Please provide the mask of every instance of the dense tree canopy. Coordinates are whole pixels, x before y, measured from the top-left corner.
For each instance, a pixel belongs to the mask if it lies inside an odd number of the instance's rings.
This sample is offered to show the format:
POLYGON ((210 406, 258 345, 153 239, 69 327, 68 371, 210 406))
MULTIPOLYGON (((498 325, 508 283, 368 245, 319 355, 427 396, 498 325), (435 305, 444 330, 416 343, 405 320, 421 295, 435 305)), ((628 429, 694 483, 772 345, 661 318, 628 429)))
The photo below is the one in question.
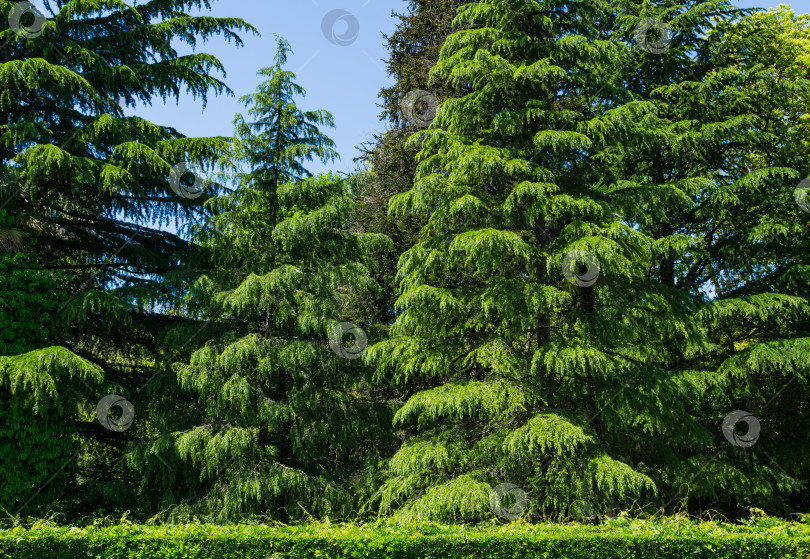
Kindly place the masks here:
MULTIPOLYGON (((50 12, 40 13, 30 6, 21 20, 19 2, 1 1, 3 57, 0 74, 2 120, 0 124, 1 204, 12 220, 0 232, 6 247, 40 256, 15 259, 15 274, 32 276, 33 287, 45 271, 51 297, 39 310, 51 326, 50 335, 21 341, 33 354, 6 353, 5 367, 40 400, 49 396, 61 398, 66 388, 59 378, 80 376, 85 379, 80 409, 59 407, 65 429, 82 432, 77 439, 63 433, 58 444, 90 449, 81 483, 88 487, 98 484, 98 496, 121 492, 114 456, 126 443, 125 435, 108 431, 91 414, 105 392, 134 394, 154 373, 155 364, 173 349, 164 336, 173 321, 169 311, 178 306, 183 283, 193 280, 199 250, 165 226, 172 224, 182 227, 186 219, 203 213, 197 201, 175 195, 170 181, 172 168, 186 161, 202 165, 213 163, 231 145, 228 138, 186 138, 176 130, 124 114, 123 107, 188 92, 205 100, 211 94, 229 93, 228 87, 213 74, 224 69, 216 58, 204 53, 179 55, 176 41, 192 45, 218 34, 239 45, 238 31, 253 31, 241 20, 191 16, 186 11, 208 5, 200 0, 153 0, 135 7, 124 2, 59 0, 46 3, 50 12)), ((42 448, 42 442, 24 438, 18 444, 42 448)), ((24 317, 31 313, 19 302, 12 307, 24 317)), ((26 489, 30 494, 50 476, 26 489)), ((23 504, 15 501, 3 503, 8 508, 23 504)), ((54 468, 49 457, 45 468, 54 468)))
POLYGON ((59 513, 65 518, 129 514, 154 521, 356 519, 390 515, 460 522, 600 518, 615 514, 723 513, 734 519, 754 508, 785 516, 806 511, 810 471, 810 240, 810 143, 807 138, 810 91, 810 19, 783 7, 768 12, 738 9, 727 0, 413 0, 388 42, 393 85, 381 90, 383 116, 392 128, 364 147, 363 169, 350 176, 310 172, 311 163, 336 159, 328 111, 304 108, 305 90, 286 66, 291 46, 279 36, 273 65, 258 71, 263 80, 234 121, 234 137, 187 138, 173 128, 124 114, 123 107, 188 93, 201 98, 230 93, 219 60, 203 52, 180 56, 176 47, 221 35, 238 47, 248 22, 188 14, 211 6, 204 0, 47 1, 49 11, 15 25, 20 3, 2 0, 0 84, 0 474, 0 507, 13 515, 59 513))

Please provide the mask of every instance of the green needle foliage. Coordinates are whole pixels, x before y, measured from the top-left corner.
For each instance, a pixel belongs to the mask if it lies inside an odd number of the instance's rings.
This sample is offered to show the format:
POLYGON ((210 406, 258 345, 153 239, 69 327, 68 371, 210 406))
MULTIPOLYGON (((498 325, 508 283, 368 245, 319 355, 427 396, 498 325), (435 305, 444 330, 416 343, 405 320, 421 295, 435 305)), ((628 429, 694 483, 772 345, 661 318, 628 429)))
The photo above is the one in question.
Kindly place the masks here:
MULTIPOLYGON (((240 45, 237 32, 255 30, 242 20, 189 15, 211 4, 206 0, 147 0, 133 5, 117 0, 48 1, 40 30, 0 30, 0 489, 0 509, 88 524, 127 513, 151 522, 352 520, 391 515, 406 520, 492 524, 517 519, 604 521, 605 535, 633 514, 758 517, 765 532, 777 525, 763 515, 806 512, 810 467, 810 188, 796 188, 810 176, 810 19, 784 7, 768 12, 738 9, 727 0, 413 0, 388 43, 393 84, 381 90, 383 116, 393 127, 375 139, 362 159, 369 167, 347 177, 309 172, 310 162, 330 163, 338 154, 324 130, 335 126, 330 113, 298 106, 305 93, 286 66, 292 47, 279 37, 276 57, 234 121, 235 137, 193 138, 130 114, 154 99, 229 93, 218 59, 204 53, 178 54, 178 43, 193 47, 217 35, 240 45), (95 420, 96 403, 107 394, 121 394, 133 402, 137 420, 126 432, 114 432, 95 420), (416 89, 441 102, 435 118, 415 119, 405 104, 416 89), (187 163, 202 182, 176 170, 187 163)), ((656 553, 656 527, 638 542, 656 553)), ((17 2, 0 0, 0 20, 7 20, 17 2)))
MULTIPOLYGON (((217 34, 240 45, 236 30, 254 30, 241 20, 190 16, 184 10, 210 6, 202 0, 156 0, 134 7, 122 1, 57 1, 48 3, 50 9, 40 35, 33 38, 6 28, 0 35, 6 45, 0 76, 3 121, 0 160, 15 169, 14 182, 7 187, 21 192, 8 206, 28 218, 23 225, 30 231, 36 227, 41 247, 52 252, 49 264, 73 271, 89 268, 99 273, 99 262, 109 262, 85 289, 115 282, 128 286, 119 296, 131 301, 154 299, 154 283, 178 267, 188 244, 160 227, 201 210, 196 202, 173 195, 168 180, 172 166, 184 161, 203 164, 214 160, 229 145, 225 138, 185 138, 175 130, 124 114, 126 106, 179 96, 182 90, 207 101, 209 93, 231 93, 225 84, 210 73, 224 71, 217 59, 205 53, 179 55, 172 42, 179 41, 192 46, 217 34)), ((2 1, 2 15, 5 22, 16 2, 2 1)), ((76 273, 73 288, 82 286, 91 273, 76 273)))
POLYGON ((705 387, 693 408, 703 425, 710 429, 732 410, 745 409, 761 422, 762 435, 755 446, 744 451, 719 439, 721 445, 680 450, 690 467, 676 473, 674 487, 688 487, 689 507, 695 512, 721 503, 724 508, 755 506, 784 512, 801 500, 799 492, 806 478, 806 463, 794 449, 807 446, 805 409, 807 364, 807 290, 794 282, 807 283, 806 217, 794 200, 795 185, 808 174, 806 145, 795 134, 801 121, 795 117, 805 105, 810 83, 803 63, 790 55, 808 39, 807 22, 783 10, 769 14, 744 14, 722 4, 728 15, 703 39, 698 30, 708 26, 708 15, 701 20, 672 7, 666 12, 677 38, 665 56, 669 63, 647 68, 633 77, 646 85, 634 87, 637 99, 652 107, 656 118, 647 122, 648 142, 625 142, 624 164, 627 192, 632 198, 646 198, 645 215, 633 214, 637 224, 655 237, 658 246, 657 271, 661 282, 694 295, 705 293, 714 300, 695 315, 706 334, 705 344, 688 364, 688 370, 704 378, 705 387), (795 383, 793 390, 783 393, 787 382, 795 383))
POLYGON ((332 142, 319 128, 332 125, 332 117, 324 111, 303 112, 295 102, 305 92, 284 67, 290 47, 280 39, 274 66, 259 72, 268 79, 243 101, 249 106, 249 117, 236 116, 236 145, 233 156, 237 185, 232 193, 208 201, 214 215, 200 228, 199 242, 211 247, 220 266, 217 272, 200 278, 192 298, 204 314, 215 318, 221 333, 192 355, 189 363, 177 367, 180 386, 198 396, 194 413, 200 418, 190 429, 175 433, 176 454, 185 472, 194 472, 201 496, 187 500, 171 514, 195 513, 221 521, 255 514, 286 521, 311 515, 341 517, 352 511, 353 500, 346 487, 349 474, 361 464, 365 447, 392 418, 385 406, 364 401, 358 389, 369 375, 364 365, 329 350, 330 333, 341 321, 353 299, 363 292, 376 290, 364 263, 372 252, 388 248, 385 237, 354 234, 344 230, 353 205, 344 181, 332 175, 311 176, 304 166, 307 160, 329 161, 335 154, 332 142))
MULTIPOLYGON (((490 489, 502 482, 518 482, 529 493, 534 513, 583 516, 591 506, 605 508, 611 499, 626 500, 654 490, 653 480, 630 464, 624 449, 605 444, 605 433, 625 425, 626 417, 603 417, 598 413, 636 373, 642 360, 665 359, 648 338, 635 341, 628 314, 614 310, 618 287, 636 282, 633 298, 647 297, 656 308, 670 310, 667 296, 644 284, 640 269, 649 241, 615 217, 601 183, 586 159, 593 142, 586 134, 591 110, 586 100, 603 86, 598 80, 618 50, 590 20, 602 13, 603 6, 575 4, 564 9, 539 2, 480 2, 463 7, 457 21, 469 28, 449 36, 434 74, 467 94, 443 103, 432 126, 415 140, 423 145, 415 189, 392 199, 392 211, 426 212, 430 216, 419 243, 400 258, 401 295, 397 303, 402 312, 392 330, 394 337, 371 348, 367 355, 380 371, 422 388, 397 414, 396 422, 412 436, 389 464, 391 476, 379 493, 382 512, 398 510, 439 519, 470 520, 491 516, 490 489), (571 286, 563 277, 561 263, 569 254, 581 263, 590 253, 601 263, 600 288, 571 286)), ((635 419, 648 413, 624 397, 620 413, 635 419)))
POLYGON ((437 61, 444 41, 453 30, 452 24, 458 7, 463 4, 464 0, 411 0, 406 14, 396 14, 398 22, 395 32, 385 37, 390 54, 386 66, 394 82, 392 86, 382 88, 379 94, 383 110, 381 117, 391 125, 390 129, 374 137, 373 141, 363 147, 362 159, 370 172, 358 176, 357 198, 359 202, 352 226, 358 231, 383 233, 394 241, 394 249, 391 253, 382 255, 375 263, 373 274, 384 290, 383 297, 373 302, 379 322, 389 325, 395 320, 394 306, 397 292, 396 281, 397 258, 405 251, 412 247, 424 220, 414 215, 391 215, 387 213, 389 198, 412 188, 416 171, 416 154, 419 148, 406 142, 415 129, 405 113, 408 96, 419 90, 429 93, 438 101, 453 95, 451 88, 436 81, 429 83, 429 72, 437 61))
MULTIPOLYGON (((216 58, 206 53, 178 54, 178 41, 193 47, 217 34, 239 45, 238 31, 254 31, 243 20, 190 15, 187 11, 211 6, 206 0, 153 0, 134 6, 120 0, 48 1, 42 17, 13 21, 18 2, 2 0, 0 4, 0 166, 0 203, 14 219, 0 226, 0 248, 31 253, 30 258, 11 258, 11 277, 30 276, 31 287, 44 286, 49 299, 37 309, 51 334, 34 340, 23 336, 15 341, 33 353, 20 355, 19 347, 3 348, 3 387, 25 401, 26 408, 42 416, 51 399, 60 400, 78 376, 108 384, 86 384, 80 403, 66 408, 58 429, 52 431, 53 447, 68 448, 94 436, 82 459, 85 488, 99 506, 112 494, 124 495, 110 451, 121 450, 128 434, 115 438, 95 420, 94 411, 99 399, 110 391, 131 394, 154 374, 153 365, 166 347, 159 341, 169 324, 165 311, 179 306, 182 283, 193 277, 194 252, 182 237, 163 228, 205 211, 193 201, 174 195, 169 180, 173 166, 184 161, 204 164, 215 160, 230 146, 227 138, 186 138, 174 129, 124 114, 128 107, 178 96, 185 91, 206 101, 208 94, 231 92, 214 74, 224 70, 216 58)), ((10 298, 19 323, 28 323, 27 290, 14 281, 10 298)), ((42 439, 22 438, 18 457, 30 454, 28 446, 43 448, 42 439)), ((50 453, 43 469, 53 474, 64 464, 50 453)), ((30 483, 24 490, 33 495, 40 483, 30 483)))
MULTIPOLYGON (((773 280, 758 284, 743 268, 766 228, 785 228, 785 203, 799 172, 760 160, 756 166, 742 162, 774 134, 753 126, 778 109, 779 101, 757 102, 771 90, 805 91, 803 78, 775 87, 773 70, 723 53, 722 31, 706 34, 720 20, 731 26, 744 14, 727 3, 552 3, 515 1, 474 3, 462 8, 457 23, 468 28, 448 37, 432 75, 467 94, 443 103, 432 126, 412 140, 422 148, 414 190, 392 198, 391 212, 416 212, 429 216, 419 243, 400 258, 400 313, 389 339, 370 348, 368 361, 416 392, 394 418, 409 439, 387 465, 388 479, 377 494, 381 512, 465 521, 493 516, 492 488, 503 482, 517 484, 528 494, 528 513, 554 518, 602 515, 637 502, 653 511, 685 497, 698 513, 705 505, 777 507, 802 484, 757 455, 745 454, 725 441, 719 425, 726 414, 806 370, 805 339, 798 338, 808 306, 803 298, 775 294, 773 280), (750 299, 722 298, 705 308, 706 272, 724 268, 750 299), (660 36, 638 37, 647 17, 668 22, 677 37, 666 52, 650 52, 660 36), (783 352, 769 379, 750 375, 770 368, 774 351, 783 352), (760 217, 745 231, 743 215, 760 217), (742 377, 751 379, 744 390, 732 386, 742 377), (777 196, 761 200, 766 183, 777 196), (702 96, 723 102, 702 104, 702 96), (741 327, 730 334, 724 323, 741 327)), ((801 253, 792 246, 781 253, 781 261, 801 253)), ((788 448, 798 435, 790 435, 779 446, 788 448)))

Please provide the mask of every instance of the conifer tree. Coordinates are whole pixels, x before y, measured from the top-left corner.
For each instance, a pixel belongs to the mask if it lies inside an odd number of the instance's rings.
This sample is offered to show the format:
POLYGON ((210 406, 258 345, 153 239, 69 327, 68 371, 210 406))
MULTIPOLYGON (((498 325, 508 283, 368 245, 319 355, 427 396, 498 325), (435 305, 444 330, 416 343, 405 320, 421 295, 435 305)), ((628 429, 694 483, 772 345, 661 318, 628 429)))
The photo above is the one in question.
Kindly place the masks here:
MULTIPOLYGON (((419 137, 422 147, 417 185, 392 201, 392 211, 418 211, 430 215, 419 243, 400 258, 401 297, 392 339, 373 346, 367 355, 381 372, 420 390, 397 412, 396 423, 412 436, 387 465, 390 477, 379 493, 382 512, 397 510, 442 519, 471 519, 495 516, 490 504, 491 490, 501 483, 514 483, 527 491, 532 513, 587 515, 586 501, 605 508, 609 500, 633 497, 655 489, 651 479, 628 462, 625 448, 605 445, 605 435, 619 426, 628 410, 598 414, 637 371, 637 363, 655 353, 647 339, 631 343, 631 317, 610 307, 620 286, 644 282, 639 269, 649 241, 616 218, 603 186, 586 160, 593 143, 588 135, 599 110, 589 100, 604 88, 618 49, 607 40, 605 7, 599 3, 552 4, 518 1, 486 1, 462 7, 457 23, 469 28, 449 36, 433 75, 467 94, 443 102, 431 127, 419 137), (598 287, 577 279, 580 264, 601 265, 598 287), (570 274, 581 286, 565 281, 563 266, 570 274)), ((669 306, 664 296, 642 287, 635 292, 660 307, 669 306)), ((625 307, 637 302, 625 297, 625 307)))
MULTIPOLYGON (((443 103, 431 128, 421 136, 419 179, 413 190, 394 199, 392 211, 418 211, 430 216, 419 244, 400 259, 401 295, 393 339, 375 345, 367 355, 380 369, 418 391, 397 414, 396 421, 410 439, 388 464, 388 480, 378 493, 382 511, 466 520, 503 513, 495 484, 514 483, 527 492, 528 514, 584 517, 638 502, 667 512, 686 486, 695 506, 779 506, 797 486, 796 479, 765 461, 774 448, 803 440, 801 433, 779 438, 788 418, 769 419, 775 435, 768 452, 742 455, 723 437, 722 418, 747 397, 765 404, 764 391, 778 386, 806 365, 802 333, 805 299, 775 294, 780 263, 802 276, 794 260, 802 240, 774 249, 752 272, 744 267, 766 230, 787 232, 788 179, 797 173, 761 156, 772 133, 753 127, 789 101, 783 95, 763 104, 765 92, 803 91, 802 78, 776 85, 783 72, 760 67, 745 50, 753 43, 738 33, 735 55, 723 54, 723 31, 745 14, 726 2, 592 3, 565 5, 518 2, 481 2, 464 8, 458 19, 473 28, 450 36, 433 75, 471 92, 443 103), (742 290, 703 307, 715 269, 742 290), (777 348, 787 350, 773 370, 767 364, 777 348), (790 325, 777 329, 772 312, 790 325), (752 373, 757 385, 739 381, 752 373), (675 38, 665 34, 664 20, 675 38)), ((804 468, 794 452, 789 462, 799 471, 804 468)), ((800 397, 788 417, 801 413, 800 397)))
MULTIPOLYGON (((65 382, 69 372, 97 382, 87 383, 81 407, 61 407, 71 415, 61 421, 83 435, 72 440, 109 441, 110 432, 101 426, 92 412, 106 392, 133 394, 154 374, 155 363, 162 357, 159 340, 171 323, 165 312, 178 306, 181 284, 193 276, 189 245, 180 235, 163 229, 172 222, 182 230, 182 219, 203 213, 197 202, 172 194, 171 170, 184 161, 202 164, 213 161, 230 145, 227 138, 187 138, 172 127, 154 124, 138 117, 125 115, 125 108, 178 96, 184 91, 205 100, 210 93, 229 93, 227 86, 213 74, 224 70, 216 57, 203 53, 180 55, 176 49, 178 41, 192 46, 217 34, 240 45, 238 31, 254 29, 239 19, 192 16, 186 11, 211 6, 206 0, 152 0, 135 5, 120 0, 47 1, 43 13, 26 3, 2 0, 0 7, 2 58, 0 65, 0 167, 0 203, 13 219, 1 235, 14 239, 14 251, 30 247, 35 254, 29 259, 12 259, 14 266, 36 261, 32 276, 53 275, 55 300, 41 308, 55 327, 46 345, 28 344, 31 353, 3 358, 17 378, 17 388, 31 396, 30 409, 45 412, 46 394, 38 387, 44 384, 57 399, 74 388, 65 382)), ((130 434, 120 436, 111 447, 97 442, 88 444, 84 454, 108 461, 85 469, 87 487, 117 483, 111 449, 120 450, 130 434)), ((96 494, 115 493, 110 485, 96 494)), ((49 464, 55 471, 61 464, 49 464)))
POLYGON ((172 167, 181 162, 206 163, 219 156, 229 143, 223 138, 185 138, 171 127, 154 125, 138 117, 125 116, 124 109, 138 102, 149 104, 156 98, 176 97, 184 90, 206 101, 210 93, 231 93, 225 84, 210 73, 224 69, 217 59, 203 52, 180 56, 171 43, 176 39, 192 46, 219 33, 238 45, 242 43, 234 31, 253 29, 240 20, 191 16, 183 10, 208 4, 199 0, 161 0, 130 7, 126 2, 48 2, 51 13, 42 14, 35 34, 14 19, 12 10, 17 3, 3 0, 3 19, 16 24, 1 33, 7 47, 0 75, 3 91, 3 166, 15 166, 15 180, 5 185, 9 212, 25 218, 22 228, 39 239, 40 251, 49 251, 48 269, 66 269, 74 279, 68 293, 84 293, 113 281, 128 287, 120 296, 133 300, 138 293, 147 302, 160 292, 153 288, 182 261, 187 245, 181 238, 159 228, 179 219, 181 213, 200 215, 200 204, 173 194, 170 183, 172 167), (94 274, 92 284, 79 289, 94 274), (110 261, 100 272, 98 263, 110 261))
MULTIPOLYGON (((285 66, 290 46, 280 38, 274 65, 259 72, 268 79, 243 100, 249 108, 248 116, 238 115, 235 120, 237 138, 233 158, 237 186, 232 193, 208 200, 213 215, 198 231, 199 242, 213 250, 219 271, 202 277, 191 299, 201 315, 213 318, 216 335, 177 370, 181 386, 196 396, 193 427, 175 433, 177 471, 193 472, 192 480, 178 480, 172 491, 183 493, 184 505, 171 513, 193 512, 218 521, 256 514, 285 521, 310 515, 340 517, 353 510, 353 500, 346 487, 348 472, 362 463, 360 442, 376 436, 374 428, 391 417, 387 410, 363 401, 355 387, 367 381, 368 370, 328 343, 346 314, 346 307, 358 290, 375 289, 363 261, 372 250, 385 248, 384 237, 352 234, 345 229, 353 206, 344 181, 331 174, 312 176, 305 165, 312 158, 327 162, 336 155, 331 141, 320 129, 332 126, 332 117, 326 111, 302 111, 295 101, 305 93, 285 66)), ((362 334, 348 352, 363 350, 362 334)))
POLYGON ((403 113, 403 101, 412 90, 429 89, 437 98, 442 99, 453 94, 453 90, 448 84, 435 79, 431 81, 430 72, 438 60, 441 49, 446 39, 454 30, 453 26, 458 8, 466 2, 462 0, 409 0, 407 13, 395 15, 399 21, 395 33, 386 37, 389 53, 387 68, 394 80, 394 84, 381 90, 380 95, 383 102, 383 117, 394 124, 403 127, 411 127, 415 125, 403 113))
POLYGON ((626 18, 656 17, 669 27, 674 38, 668 51, 626 78, 633 102, 650 106, 652 118, 641 120, 613 155, 623 179, 624 208, 637 207, 626 218, 657 240, 653 272, 662 284, 676 288, 694 300, 710 300, 694 316, 704 333, 701 344, 673 366, 705 383, 691 411, 712 437, 712 444, 674 447, 667 439, 650 441, 647 463, 663 471, 660 485, 682 498, 692 513, 715 507, 737 515, 751 506, 785 513, 796 500, 806 463, 795 449, 809 445, 802 413, 806 389, 783 394, 787 382, 806 383, 807 290, 799 286, 806 281, 806 216, 794 200, 796 183, 808 173, 806 143, 796 134, 807 100, 808 73, 796 56, 808 39, 807 24, 786 13, 747 13, 727 3, 663 3, 636 10, 624 4, 626 18), (717 424, 738 408, 756 416, 762 434, 754 447, 737 448, 718 433, 717 424))
POLYGON ((411 0, 405 13, 395 15, 399 22, 394 33, 385 37, 389 54, 386 64, 388 73, 394 81, 393 85, 381 89, 379 96, 382 101, 382 119, 388 122, 392 128, 374 137, 370 145, 364 145, 361 159, 368 171, 357 176, 357 208, 353 225, 359 231, 382 233, 394 240, 394 251, 381 255, 374 268, 374 276, 383 288, 383 296, 376 302, 376 313, 380 324, 389 325, 394 320, 393 305, 397 290, 395 281, 397 260, 402 253, 413 246, 417 234, 423 223, 418 216, 399 216, 387 214, 390 197, 412 188, 416 171, 416 155, 418 147, 406 144, 408 137, 430 117, 432 107, 421 107, 426 113, 419 125, 411 121, 406 113, 411 104, 413 92, 422 91, 428 94, 428 102, 432 103, 453 95, 452 88, 438 80, 429 84, 429 72, 438 60, 440 48, 452 30, 454 17, 463 0, 411 0))

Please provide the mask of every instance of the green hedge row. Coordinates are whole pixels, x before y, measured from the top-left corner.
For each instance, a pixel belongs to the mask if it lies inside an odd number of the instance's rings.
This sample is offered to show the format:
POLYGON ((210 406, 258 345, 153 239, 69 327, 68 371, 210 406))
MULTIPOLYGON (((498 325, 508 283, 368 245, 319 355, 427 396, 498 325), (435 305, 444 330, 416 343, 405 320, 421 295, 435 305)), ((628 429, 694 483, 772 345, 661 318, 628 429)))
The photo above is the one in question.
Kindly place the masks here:
POLYGON ((725 558, 730 559, 810 559, 810 528, 802 523, 756 522, 743 526, 677 521, 640 522, 625 520, 597 526, 512 524, 507 526, 475 527, 388 523, 364 526, 319 524, 273 527, 249 525, 222 526, 196 525, 150 527, 137 525, 79 528, 39 526, 30 529, 16 528, 0 532, 0 559, 83 558, 114 559, 234 559, 297 558, 520 559, 665 559, 725 558))

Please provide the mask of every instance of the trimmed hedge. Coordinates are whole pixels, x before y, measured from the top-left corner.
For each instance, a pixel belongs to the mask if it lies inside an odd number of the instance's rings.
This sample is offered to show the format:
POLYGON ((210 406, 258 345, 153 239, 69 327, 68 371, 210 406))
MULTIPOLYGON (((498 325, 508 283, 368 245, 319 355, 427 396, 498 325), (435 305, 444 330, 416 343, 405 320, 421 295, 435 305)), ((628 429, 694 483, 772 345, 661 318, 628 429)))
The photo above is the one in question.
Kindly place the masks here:
POLYGON ((774 521, 735 526, 710 522, 699 523, 670 520, 651 522, 622 520, 598 526, 568 525, 534 525, 515 523, 505 526, 475 527, 382 523, 366 526, 315 524, 294 527, 189 525, 152 527, 137 525, 123 525, 103 528, 37 527, 30 529, 16 528, 0 532, 0 559, 90 559, 264 559, 275 555, 280 559, 295 558, 522 559, 695 559, 699 558, 756 559, 810 559, 810 529, 807 525, 774 521))

